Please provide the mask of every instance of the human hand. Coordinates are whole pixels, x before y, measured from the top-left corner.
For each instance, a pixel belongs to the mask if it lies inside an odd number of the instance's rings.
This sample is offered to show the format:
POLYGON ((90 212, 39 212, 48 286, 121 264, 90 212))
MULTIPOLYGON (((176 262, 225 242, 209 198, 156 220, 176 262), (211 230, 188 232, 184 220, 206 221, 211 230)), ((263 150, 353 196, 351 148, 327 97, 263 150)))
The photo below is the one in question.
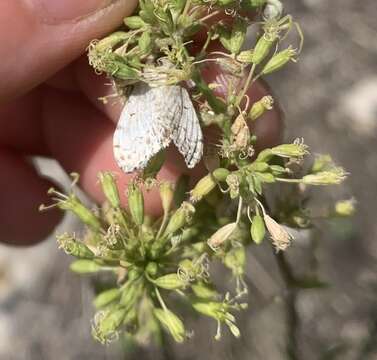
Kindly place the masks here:
MULTIPOLYGON (((112 136, 120 111, 120 103, 103 105, 97 98, 113 92, 112 88, 106 85, 106 79, 98 76, 89 68, 85 56, 81 57, 90 40, 104 36, 122 22, 123 18, 132 12, 137 0, 88 0, 81 2, 74 0, 24 0, 1 2, 0 7, 0 74, 2 81, 0 85, 0 162, 1 166, 0 187, 0 241, 20 245, 32 244, 41 240, 50 233, 59 221, 61 214, 57 211, 52 211, 40 216, 37 205, 48 202, 46 192, 52 185, 48 179, 42 178, 27 160, 28 156, 39 155, 56 159, 67 171, 81 173, 80 185, 95 201, 102 201, 102 196, 97 180, 97 173, 102 170, 117 172, 120 189, 124 189, 131 176, 122 173, 115 163, 112 152, 112 136)), ((270 146, 278 142, 282 127, 278 110, 272 110, 256 123, 254 131, 260 140, 259 147, 270 146)), ((158 177, 172 181, 176 180, 186 168, 175 150, 171 149, 166 162, 158 177)), ((208 82, 216 82, 223 86, 217 89, 218 96, 226 92, 226 80, 216 65, 204 70, 203 75, 208 82)), ((155 214, 159 212, 160 200, 156 193, 151 192, 146 198, 147 210, 155 214)), ((256 83, 248 94, 253 101, 269 93, 262 83, 256 83)))

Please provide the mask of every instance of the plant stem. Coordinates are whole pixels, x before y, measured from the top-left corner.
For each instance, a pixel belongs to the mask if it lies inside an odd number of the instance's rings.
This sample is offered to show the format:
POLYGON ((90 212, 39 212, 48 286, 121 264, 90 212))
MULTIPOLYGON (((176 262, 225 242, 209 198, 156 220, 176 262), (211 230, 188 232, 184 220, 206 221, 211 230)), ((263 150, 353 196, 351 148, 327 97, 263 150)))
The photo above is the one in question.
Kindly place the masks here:
POLYGON ((286 259, 283 252, 279 252, 274 254, 287 290, 286 304, 287 332, 286 347, 287 355, 288 359, 293 360, 299 360, 300 358, 298 348, 298 331, 300 319, 297 311, 296 306, 298 291, 294 284, 295 280, 294 275, 292 269, 290 265, 286 259))

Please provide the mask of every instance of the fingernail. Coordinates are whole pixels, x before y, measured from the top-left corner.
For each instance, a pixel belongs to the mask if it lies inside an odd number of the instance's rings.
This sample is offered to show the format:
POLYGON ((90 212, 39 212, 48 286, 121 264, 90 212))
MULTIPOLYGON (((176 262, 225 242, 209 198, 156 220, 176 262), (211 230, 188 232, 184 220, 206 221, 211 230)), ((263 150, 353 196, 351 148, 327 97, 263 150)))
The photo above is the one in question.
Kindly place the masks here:
POLYGON ((35 10, 44 22, 51 23, 57 23, 67 21, 73 21, 78 20, 107 7, 117 0, 27 0, 36 8, 35 10))

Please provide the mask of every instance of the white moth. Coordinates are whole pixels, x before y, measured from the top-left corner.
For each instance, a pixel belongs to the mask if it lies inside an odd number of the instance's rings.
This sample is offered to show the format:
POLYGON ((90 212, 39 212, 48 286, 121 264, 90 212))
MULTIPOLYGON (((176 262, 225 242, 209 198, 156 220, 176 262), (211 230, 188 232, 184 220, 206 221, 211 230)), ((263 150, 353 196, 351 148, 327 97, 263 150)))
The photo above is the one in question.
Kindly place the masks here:
POLYGON ((147 84, 141 82, 136 84, 123 109, 113 139, 114 156, 118 165, 124 172, 128 173, 145 168, 151 158, 173 141, 184 158, 188 168, 194 167, 202 157, 203 149, 203 137, 198 117, 187 90, 179 85, 155 87, 151 87, 147 84))

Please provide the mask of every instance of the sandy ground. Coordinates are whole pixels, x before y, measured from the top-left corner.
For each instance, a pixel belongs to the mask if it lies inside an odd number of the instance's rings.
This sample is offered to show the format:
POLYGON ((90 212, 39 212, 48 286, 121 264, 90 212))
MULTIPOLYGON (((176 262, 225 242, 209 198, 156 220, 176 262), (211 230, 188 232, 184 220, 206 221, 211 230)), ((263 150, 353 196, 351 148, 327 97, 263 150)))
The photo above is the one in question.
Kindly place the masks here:
MULTIPOLYGON (((352 174, 343 189, 328 192, 327 197, 355 197, 358 202, 358 213, 349 226, 341 224, 324 227, 318 236, 319 244, 317 255, 320 275, 332 286, 322 291, 304 290, 298 296, 296 307, 300 321, 296 330, 298 337, 298 359, 307 360, 327 359, 362 360, 377 359, 377 224, 375 217, 377 210, 377 149, 377 6, 374 0, 286 0, 287 8, 300 21, 305 34, 305 47, 299 63, 272 77, 270 82, 286 113, 287 140, 302 135, 315 152, 329 153, 352 174)), ((234 359, 277 360, 286 359, 285 348, 289 333, 289 324, 286 320, 286 294, 279 274, 267 248, 258 249, 249 254, 250 310, 241 320, 242 339, 236 341, 226 334, 223 342, 208 341, 208 333, 215 331, 215 324, 191 323, 197 335, 187 345, 170 347, 169 351, 161 352, 145 349, 123 357, 117 348, 104 348, 91 340, 89 323, 92 315, 90 283, 70 273, 67 269, 69 258, 57 250, 52 238, 36 247, 28 249, 0 248, 0 359, 25 360, 137 359, 234 359)), ((290 250, 289 257, 297 270, 304 265, 308 250, 304 242, 290 250)), ((66 177, 49 161, 43 165, 45 170, 62 180, 66 177)), ((68 218, 62 226, 75 228, 75 222, 68 218)))

